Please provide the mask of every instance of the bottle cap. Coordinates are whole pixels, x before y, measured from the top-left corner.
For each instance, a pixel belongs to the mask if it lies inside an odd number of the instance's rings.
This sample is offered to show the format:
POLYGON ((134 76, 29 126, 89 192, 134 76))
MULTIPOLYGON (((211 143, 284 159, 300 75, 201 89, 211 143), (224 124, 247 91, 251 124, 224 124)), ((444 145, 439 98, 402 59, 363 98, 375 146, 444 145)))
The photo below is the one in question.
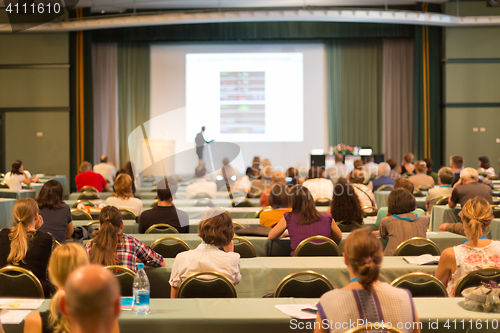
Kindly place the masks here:
POLYGON ((138 263, 137 265, 138 269, 144 269, 144 264, 142 263, 138 263))

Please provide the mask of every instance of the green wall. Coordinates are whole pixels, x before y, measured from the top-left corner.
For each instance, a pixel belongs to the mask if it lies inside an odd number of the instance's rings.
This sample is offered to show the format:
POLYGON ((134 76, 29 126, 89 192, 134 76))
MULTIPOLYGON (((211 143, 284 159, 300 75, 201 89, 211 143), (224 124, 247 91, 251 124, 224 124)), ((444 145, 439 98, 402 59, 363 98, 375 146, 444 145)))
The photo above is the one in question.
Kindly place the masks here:
MULTIPOLYGON (((489 157, 491 166, 499 173, 500 169, 498 162, 500 155, 500 132, 500 96, 498 88, 500 84, 500 27, 451 27, 445 29, 444 48, 444 85, 445 143, 444 152, 447 162, 450 155, 460 155, 464 157, 465 165, 477 168, 479 156, 485 155, 489 157)), ((485 2, 463 2, 459 1, 459 16, 471 16, 500 15, 500 8, 487 7, 485 2)), ((457 2, 450 2, 445 5, 445 13, 452 15, 457 15, 457 2)))
POLYGON ((17 33, 15 34, 0 34, 0 44, 2 48, 0 56, 0 112, 3 116, 4 121, 2 129, 4 140, 2 140, 3 162, 0 166, 0 171, 9 171, 13 160, 20 159, 31 173, 63 174, 69 177, 70 147, 69 149, 70 108, 69 91, 70 87, 69 74, 69 33, 52 33, 40 34, 17 33))

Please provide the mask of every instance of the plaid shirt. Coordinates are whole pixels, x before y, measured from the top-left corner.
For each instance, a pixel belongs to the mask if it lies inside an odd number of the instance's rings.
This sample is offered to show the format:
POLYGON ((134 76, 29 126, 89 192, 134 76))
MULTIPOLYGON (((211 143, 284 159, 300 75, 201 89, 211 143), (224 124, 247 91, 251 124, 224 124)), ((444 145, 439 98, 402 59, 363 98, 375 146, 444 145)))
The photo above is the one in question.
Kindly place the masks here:
MULTIPOLYGON (((155 267, 160 267, 164 261, 162 256, 152 250, 147 246, 133 237, 125 234, 119 233, 120 240, 117 246, 118 265, 126 267, 137 273, 136 258, 138 258, 147 265, 155 267)), ((93 243, 93 239, 86 244, 86 250, 89 256, 93 243)))

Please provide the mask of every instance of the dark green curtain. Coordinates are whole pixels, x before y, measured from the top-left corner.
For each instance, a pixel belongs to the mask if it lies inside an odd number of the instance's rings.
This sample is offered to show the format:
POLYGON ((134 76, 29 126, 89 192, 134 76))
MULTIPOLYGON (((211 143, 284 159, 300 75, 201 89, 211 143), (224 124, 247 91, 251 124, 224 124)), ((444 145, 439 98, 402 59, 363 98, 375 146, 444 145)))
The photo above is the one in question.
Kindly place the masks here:
POLYGON ((239 23, 224 23, 190 24, 122 28, 116 29, 96 30, 93 34, 93 42, 189 42, 212 41, 269 41, 274 42, 284 40, 303 40, 309 42, 314 39, 351 38, 412 38, 415 30, 411 25, 387 24, 359 23, 316 22, 243 22, 239 23))
POLYGON ((332 146, 340 143, 359 146, 371 146, 375 154, 381 152, 382 104, 382 40, 338 40, 332 42, 328 42, 326 46, 328 102, 329 142, 332 146))
MULTIPOLYGON (((438 27, 422 26, 415 26, 414 69, 414 154, 417 159, 432 158, 434 171, 437 171, 444 164, 443 153, 443 116, 441 100, 442 96, 441 77, 441 42, 442 28, 438 27)), ((417 6, 417 10, 433 12, 439 12, 440 8, 431 4, 422 3, 417 6)))
POLYGON ((149 44, 140 44, 122 43, 118 45, 118 108, 119 130, 120 162, 122 166, 129 160, 128 143, 128 136, 135 128, 141 125, 150 118, 150 48, 149 44))

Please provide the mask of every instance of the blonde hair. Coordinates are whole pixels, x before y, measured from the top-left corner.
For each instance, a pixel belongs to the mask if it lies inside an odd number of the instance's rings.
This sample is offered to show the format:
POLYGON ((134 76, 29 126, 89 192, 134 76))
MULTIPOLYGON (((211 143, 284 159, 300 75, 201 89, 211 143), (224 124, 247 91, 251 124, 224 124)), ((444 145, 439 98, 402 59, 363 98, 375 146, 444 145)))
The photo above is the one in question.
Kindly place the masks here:
POLYGON ((344 252, 347 259, 354 272, 358 275, 358 281, 366 292, 373 292, 373 283, 378 280, 383 257, 382 245, 379 239, 367 228, 355 230, 347 237, 344 248, 344 252))
MULTIPOLYGON (((89 264, 89 260, 86 252, 81 244, 73 243, 69 243, 57 247, 53 252, 49 261, 49 278, 52 284, 57 287, 60 288, 64 287, 68 276, 72 272, 78 268, 89 264)), ((52 327, 55 333, 70 333, 70 327, 68 318, 64 316, 60 316, 60 309, 59 305, 64 293, 64 289, 58 289, 54 295, 50 303, 49 326, 52 327)))
POLYGON ((116 197, 120 198, 124 198, 127 199, 133 197, 132 188, 132 179, 129 174, 122 173, 117 176, 115 180, 114 187, 116 195, 116 197))
POLYGON ((10 248, 10 252, 6 261, 18 266, 20 262, 24 263, 24 259, 28 250, 28 242, 33 239, 35 233, 31 231, 28 231, 30 226, 38 211, 38 206, 35 200, 31 198, 23 198, 16 201, 13 208, 13 218, 16 225, 9 231, 9 240, 11 241, 10 248))
POLYGON ((490 224, 493 218, 493 212, 491 207, 489 203, 485 198, 480 197, 476 197, 467 201, 460 213, 463 223, 464 227, 464 231, 469 240, 471 240, 474 245, 477 245, 478 239, 483 235, 485 230, 490 224))

